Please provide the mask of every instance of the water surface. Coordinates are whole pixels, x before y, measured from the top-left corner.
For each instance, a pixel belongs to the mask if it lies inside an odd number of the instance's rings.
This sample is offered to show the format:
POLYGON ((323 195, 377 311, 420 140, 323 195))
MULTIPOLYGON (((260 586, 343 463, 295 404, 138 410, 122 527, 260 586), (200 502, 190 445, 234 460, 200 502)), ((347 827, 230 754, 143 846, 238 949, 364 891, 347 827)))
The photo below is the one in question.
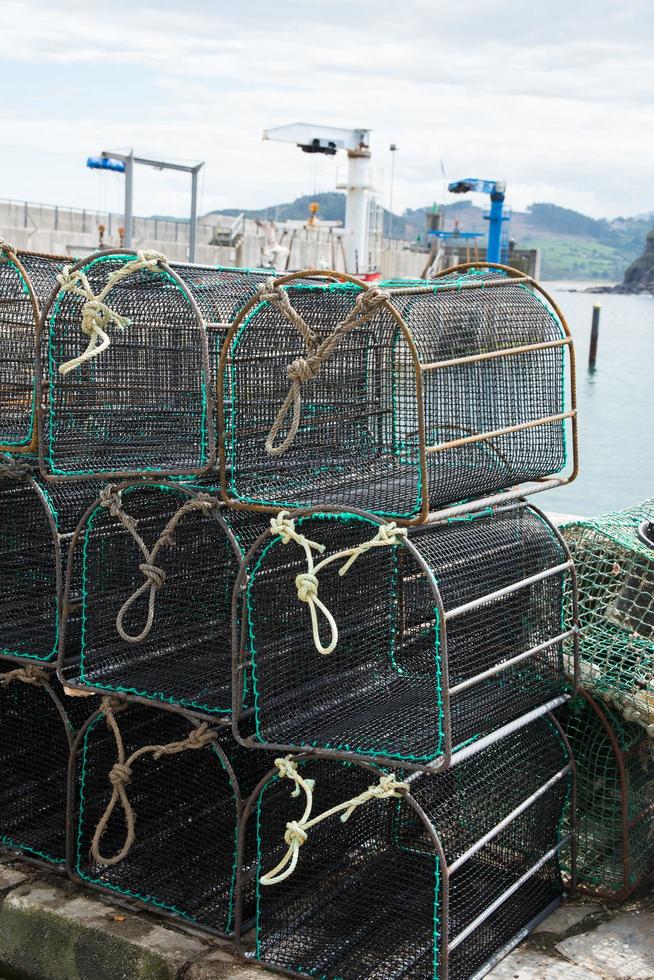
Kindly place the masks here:
POLYGON ((567 319, 574 339, 577 353, 577 389, 579 420, 580 474, 573 484, 535 496, 534 501, 548 510, 586 516, 624 508, 637 501, 654 496, 654 442, 651 437, 654 408, 654 297, 572 292, 568 290, 585 288, 583 283, 544 283, 567 319), (601 304, 600 329, 596 370, 592 374, 587 368, 592 310, 594 303, 601 304))

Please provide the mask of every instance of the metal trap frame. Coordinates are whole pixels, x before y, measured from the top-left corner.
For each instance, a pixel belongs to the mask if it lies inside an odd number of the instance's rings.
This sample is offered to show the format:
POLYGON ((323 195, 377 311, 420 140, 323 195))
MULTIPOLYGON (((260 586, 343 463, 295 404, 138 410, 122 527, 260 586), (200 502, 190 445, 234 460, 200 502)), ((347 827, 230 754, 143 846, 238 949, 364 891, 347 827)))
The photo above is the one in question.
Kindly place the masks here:
POLYGON ((37 340, 37 398, 39 405, 39 455, 42 474, 51 481, 201 474, 215 463, 213 404, 206 326, 192 293, 160 253, 113 249, 94 253, 64 270, 42 313, 37 340))
POLYGON ((11 244, 0 239, 0 452, 34 453, 37 449, 36 402, 36 337, 42 309, 56 283, 56 278, 70 258, 15 249, 11 244))
MULTIPOLYGON (((577 846, 576 860, 577 886, 581 891, 622 902, 654 875, 654 743, 637 723, 627 722, 621 714, 582 689, 561 711, 561 721, 574 753, 577 770, 577 846)), ((569 862, 564 859, 564 865, 570 873, 569 862)))
POLYGON ((573 834, 560 831, 565 806, 574 814, 574 764, 567 740, 556 718, 548 714, 525 725, 514 725, 480 750, 464 750, 446 773, 385 772, 370 764, 301 757, 280 758, 256 788, 246 805, 242 821, 255 823, 258 846, 256 868, 242 874, 242 888, 256 874, 256 947, 248 954, 240 942, 244 931, 237 919, 237 948, 243 956, 290 976, 320 976, 328 980, 367 980, 372 977, 459 980, 482 977, 560 903, 563 889, 559 863, 561 850, 573 844, 573 834))
POLYGON ((229 505, 257 510, 304 509, 327 503, 343 510, 361 509, 411 525, 452 511, 465 512, 472 497, 486 503, 533 493, 572 481, 577 473, 577 435, 574 349, 569 329, 558 306, 532 278, 507 267, 480 263, 451 269, 432 282, 402 286, 395 281, 375 287, 338 272, 309 270, 269 279, 243 307, 227 333, 218 368, 218 433, 223 494, 229 505))
MULTIPOLYGON (((248 795, 270 763, 265 753, 247 752, 235 744, 227 727, 215 728, 183 712, 171 712, 109 696, 79 731, 71 751, 68 784, 68 872, 71 879, 112 896, 112 901, 144 909, 181 924, 212 935, 231 936, 234 927, 237 847, 244 795, 248 795)), ((244 898, 246 917, 251 914, 252 895, 244 898)), ((247 841, 240 842, 247 855, 247 841)))
POLYGON ((362 512, 316 511, 276 517, 247 554, 234 590, 233 697, 232 714, 235 737, 248 747, 262 746, 280 752, 311 752, 333 758, 367 758, 381 764, 415 770, 447 768, 456 750, 567 692, 564 651, 570 664, 576 664, 578 637, 575 570, 562 535, 539 509, 520 501, 428 525, 403 530, 362 512), (252 709, 244 710, 244 689, 252 689, 252 709))
POLYGON ((652 739, 654 732, 654 498, 624 510, 592 519, 572 522, 561 527, 577 567, 580 598, 579 612, 582 629, 580 648, 580 678, 585 688, 623 714, 626 720, 641 725, 652 739))
POLYGON ((0 795, 0 851, 50 870, 65 872, 67 827, 67 776, 70 751, 75 734, 90 713, 89 704, 66 698, 53 670, 31 664, 19 666, 3 659, 0 663, 0 763, 2 770, 2 791, 0 795))
MULTIPOLYGON (((97 491, 97 485, 48 486, 38 475, 33 457, 2 454, 0 458, 0 524, 2 528, 0 555, 0 616, 2 623, 0 657, 18 662, 50 663, 56 659, 62 624, 62 608, 67 548, 71 533, 88 502, 97 491)), ((79 578, 70 568, 72 602, 68 633, 70 648, 74 650, 79 642, 79 619, 75 602, 78 598, 79 578)))
MULTIPOLYGON (((85 511, 71 536, 63 613, 76 610, 81 623, 79 643, 69 644, 68 626, 64 624, 59 637, 58 672, 69 688, 116 694, 171 710, 181 710, 209 720, 228 720, 232 710, 232 592, 247 550, 265 528, 264 518, 230 511, 223 505, 216 485, 208 480, 194 485, 168 481, 130 481, 106 487, 85 511)), ((243 695, 245 706, 251 697, 247 685, 243 695)))

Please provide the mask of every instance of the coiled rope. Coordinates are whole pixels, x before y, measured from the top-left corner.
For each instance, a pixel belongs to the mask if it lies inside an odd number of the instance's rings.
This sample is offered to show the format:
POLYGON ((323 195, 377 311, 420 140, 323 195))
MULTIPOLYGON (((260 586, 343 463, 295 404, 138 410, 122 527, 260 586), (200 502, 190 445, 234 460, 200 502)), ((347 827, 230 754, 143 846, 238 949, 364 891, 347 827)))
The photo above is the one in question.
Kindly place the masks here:
POLYGON ((61 374, 65 375, 87 361, 96 357, 110 346, 111 340, 106 331, 112 322, 121 330, 130 325, 131 320, 111 309, 105 301, 108 294, 121 280, 141 269, 155 270, 163 263, 167 263, 167 257, 157 251, 138 251, 136 259, 124 264, 110 275, 105 285, 99 293, 94 294, 86 275, 81 269, 74 270, 67 265, 57 277, 61 290, 82 297, 85 301, 82 311, 81 331, 89 337, 88 347, 81 354, 60 365, 58 369, 61 374))
POLYGON ((288 878, 295 870, 298 862, 300 848, 307 842, 309 830, 325 820, 339 813, 341 822, 346 822, 357 808, 374 799, 400 798, 410 791, 409 785, 405 782, 398 781, 393 774, 382 775, 377 783, 373 784, 360 794, 331 808, 312 818, 314 780, 305 780, 298 771, 297 765, 291 756, 275 759, 275 765, 279 771, 279 779, 287 778, 295 782, 295 791, 290 795, 299 796, 301 790, 305 796, 305 807, 301 819, 287 822, 284 840, 288 847, 287 851, 278 864, 272 869, 260 877, 260 884, 265 885, 276 885, 288 878))
POLYGON ((291 383, 287 394, 271 427, 265 442, 266 452, 273 457, 286 452, 295 440, 301 420, 301 392, 302 384, 315 378, 324 362, 329 358, 344 335, 373 318, 381 306, 390 300, 391 293, 374 286, 359 293, 352 309, 325 340, 317 345, 317 335, 292 305, 287 292, 274 278, 269 278, 258 287, 259 302, 267 302, 278 310, 298 331, 304 341, 307 355, 296 358, 287 367, 287 374, 291 383), (275 445, 275 441, 287 417, 292 411, 292 417, 288 432, 280 444, 275 445))
POLYGON ((137 521, 125 513, 123 509, 121 493, 113 487, 104 487, 100 494, 99 504, 121 523, 139 548, 145 560, 138 566, 145 580, 124 603, 117 614, 116 623, 117 632, 124 641, 133 644, 141 643, 148 635, 154 623, 156 598, 167 578, 165 570, 155 563, 159 552, 163 546, 174 547, 173 533, 182 519, 188 514, 194 511, 201 511, 205 516, 219 507, 219 502, 207 494, 199 493, 185 502, 170 519, 152 548, 148 548, 137 529, 137 521), (135 635, 128 633, 124 626, 124 617, 144 593, 148 594, 147 616, 145 624, 141 632, 135 635))
POLYGON ((27 666, 14 669, 0 675, 0 686, 5 687, 15 681, 19 681, 26 684, 38 687, 46 687, 49 683, 49 676, 47 671, 40 667, 35 665, 27 665, 27 666))
POLYGON ((0 459, 0 478, 7 478, 17 480, 23 479, 34 472, 34 467, 27 463, 15 457, 9 456, 2 456, 0 459))
POLYGON ((114 697, 107 697, 102 700, 100 708, 115 739, 117 750, 117 759, 108 775, 112 790, 111 798, 95 829, 90 850, 92 858, 96 863, 107 866, 113 866, 121 862, 128 854, 134 842, 136 818, 125 788, 132 780, 134 763, 140 758, 149 754, 155 759, 189 750, 201 749, 212 744, 218 733, 205 722, 191 731, 185 739, 162 745, 145 745, 126 757, 121 733, 115 718, 115 713, 127 707, 127 703, 114 697), (123 811, 126 829, 126 834, 124 843, 117 853, 110 857, 104 856, 100 851, 101 842, 115 807, 120 803, 123 811))
POLYGON ((318 574, 329 565, 344 558, 348 559, 338 572, 339 576, 345 576, 358 557, 374 548, 397 545, 407 537, 407 529, 398 527, 394 522, 380 525, 374 537, 358 545, 335 553, 315 564, 312 551, 324 552, 325 546, 309 540, 295 529, 295 524, 288 511, 282 511, 270 520, 272 533, 279 536, 284 544, 294 541, 304 549, 307 560, 307 571, 297 575, 295 579, 298 599, 309 606, 314 644, 319 653, 323 655, 330 655, 337 646, 339 633, 337 624, 332 614, 318 596, 318 574), (330 631, 330 641, 326 646, 322 643, 318 620, 318 611, 322 612, 330 631))

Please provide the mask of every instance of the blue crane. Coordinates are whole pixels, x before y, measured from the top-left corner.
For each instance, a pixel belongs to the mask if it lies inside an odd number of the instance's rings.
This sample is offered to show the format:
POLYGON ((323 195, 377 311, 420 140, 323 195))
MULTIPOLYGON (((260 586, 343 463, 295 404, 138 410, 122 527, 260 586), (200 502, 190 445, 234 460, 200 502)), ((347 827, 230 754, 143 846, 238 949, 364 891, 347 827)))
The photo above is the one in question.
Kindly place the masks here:
POLYGON ((489 221, 489 228, 487 250, 487 261, 491 263, 499 263, 501 259, 503 223, 509 220, 509 216, 503 213, 506 189, 505 181, 496 181, 477 178, 467 178, 452 182, 448 186, 449 193, 459 193, 476 192, 488 194, 491 200, 490 212, 483 217, 489 221))

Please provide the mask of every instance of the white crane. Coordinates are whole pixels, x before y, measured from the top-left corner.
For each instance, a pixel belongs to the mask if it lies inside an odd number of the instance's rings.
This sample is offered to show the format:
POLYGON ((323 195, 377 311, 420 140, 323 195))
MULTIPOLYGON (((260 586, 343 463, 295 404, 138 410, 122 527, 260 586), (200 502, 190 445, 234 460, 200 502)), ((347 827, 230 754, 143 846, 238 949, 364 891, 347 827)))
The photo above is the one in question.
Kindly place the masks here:
POLYGON ((264 139, 295 143, 305 152, 335 155, 338 150, 346 150, 348 157, 348 170, 346 188, 346 203, 345 226, 348 233, 345 240, 346 271, 355 274, 366 272, 368 268, 368 237, 369 193, 371 189, 370 168, 369 130, 331 127, 302 123, 296 123, 265 130, 263 134, 264 139))

